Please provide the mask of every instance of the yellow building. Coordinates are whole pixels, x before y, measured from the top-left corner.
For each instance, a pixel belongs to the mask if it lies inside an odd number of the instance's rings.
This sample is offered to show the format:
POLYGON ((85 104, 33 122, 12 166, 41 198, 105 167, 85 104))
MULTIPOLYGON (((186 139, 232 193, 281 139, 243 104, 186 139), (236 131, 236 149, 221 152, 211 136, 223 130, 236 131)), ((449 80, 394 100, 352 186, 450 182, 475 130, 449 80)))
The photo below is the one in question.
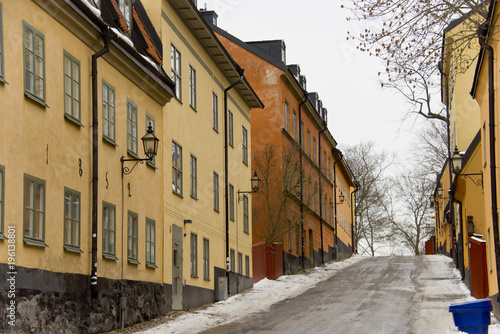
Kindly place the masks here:
POLYGON ((165 282, 172 284, 173 309, 193 308, 220 298, 225 294, 219 290, 219 278, 229 277, 229 295, 242 291, 252 286, 251 197, 239 195, 238 191, 252 191, 250 182, 253 172, 250 168, 251 148, 250 109, 263 107, 262 103, 248 83, 239 65, 235 63, 210 29, 191 0, 142 0, 163 42, 164 54, 171 54, 171 63, 163 65, 176 84, 176 96, 165 109, 164 115, 167 120, 163 128, 163 137, 170 146, 164 146, 164 166, 171 166, 171 172, 166 170, 164 194, 165 252, 172 255, 164 259, 164 269, 165 282), (228 117, 224 117, 226 108, 228 117))
POLYGON ((443 33, 442 78, 442 102, 446 105, 449 118, 449 152, 451 156, 444 164, 434 195, 435 213, 436 249, 453 257, 457 264, 467 285, 471 288, 471 277, 477 275, 471 274, 469 246, 469 237, 486 238, 486 232, 484 228, 484 194, 482 186, 481 163, 481 157, 478 153, 480 148, 480 110, 478 104, 468 93, 474 77, 475 58, 480 48, 475 38, 467 46, 463 41, 465 35, 469 34, 471 22, 469 14, 452 22, 443 33), (460 170, 454 163, 450 167, 449 160, 454 161, 453 156, 462 162, 464 167, 460 170), (474 220, 475 228, 472 227, 474 220))
POLYGON ((480 122, 481 144, 477 154, 481 156, 480 170, 483 175, 484 201, 484 214, 485 220, 484 224, 486 243, 486 273, 488 280, 488 296, 492 296, 493 309, 496 315, 500 314, 500 309, 497 299, 493 297, 498 294, 500 262, 498 211, 498 190, 499 186, 497 172, 499 164, 499 153, 498 133, 499 106, 495 91, 500 85, 498 73, 499 63, 496 56, 500 51, 500 45, 498 41, 499 33, 496 20, 500 10, 497 1, 491 1, 487 20, 478 31, 478 35, 481 45, 481 50, 479 54, 471 92, 480 107, 480 122))
POLYGON ((0 294, 15 310, 1 309, 0 314, 14 323, 1 322, 0 331, 7 331, 13 323, 18 331, 44 331, 99 332, 150 319, 172 310, 194 307, 217 300, 219 279, 229 276, 229 292, 234 293, 252 286, 250 197, 238 201, 237 190, 251 190, 249 160, 251 153, 250 109, 263 106, 236 64, 217 40, 191 1, 37 0, 0 1, 0 139, 4 144, 0 149, 0 266, 4 275, 13 275, 0 294), (140 139, 148 130, 160 140, 157 156, 147 160, 140 139), (228 116, 226 133, 224 113, 226 89, 228 116))

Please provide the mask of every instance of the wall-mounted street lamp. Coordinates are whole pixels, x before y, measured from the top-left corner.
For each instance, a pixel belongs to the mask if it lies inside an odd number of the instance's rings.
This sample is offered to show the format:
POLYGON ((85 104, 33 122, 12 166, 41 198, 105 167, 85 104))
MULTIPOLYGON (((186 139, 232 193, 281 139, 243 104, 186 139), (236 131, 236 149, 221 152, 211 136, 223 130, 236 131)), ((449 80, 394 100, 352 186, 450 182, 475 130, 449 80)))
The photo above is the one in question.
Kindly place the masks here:
POLYGON ((242 191, 238 190, 238 202, 243 199, 243 197, 247 195, 248 194, 255 193, 259 190, 260 186, 260 180, 257 175, 257 173, 255 170, 254 175, 251 179, 251 184, 252 190, 250 191, 242 191))
POLYGON ((339 203, 336 204, 341 204, 345 201, 345 197, 343 193, 342 192, 339 196, 339 203))
POLYGON ((457 175, 457 176, 461 176, 468 177, 474 184, 478 186, 482 186, 483 184, 483 174, 482 172, 478 173, 470 173, 468 174, 460 173, 462 169, 463 160, 462 156, 459 152, 457 147, 455 147, 455 150, 451 160, 452 160, 452 167, 453 173, 457 175), (480 176, 480 179, 476 180, 475 180, 470 176, 480 176))
POLYGON ((142 163, 145 161, 152 161, 156 154, 157 156, 159 139, 155 136, 153 131, 152 124, 150 123, 147 130, 145 135, 141 139, 143 143, 144 150, 146 157, 142 159, 140 158, 130 158, 128 159, 123 156, 120 159, 122 166, 122 177, 131 173, 138 163, 142 163), (125 167, 123 163, 127 161, 137 161, 132 168, 125 167))

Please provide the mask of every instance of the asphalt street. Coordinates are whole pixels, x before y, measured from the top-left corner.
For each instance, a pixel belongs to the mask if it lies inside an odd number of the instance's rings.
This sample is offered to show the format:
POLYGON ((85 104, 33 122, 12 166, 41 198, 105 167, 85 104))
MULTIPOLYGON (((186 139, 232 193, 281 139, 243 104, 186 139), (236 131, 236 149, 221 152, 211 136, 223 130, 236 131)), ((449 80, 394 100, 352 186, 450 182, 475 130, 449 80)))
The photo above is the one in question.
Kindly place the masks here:
POLYGON ((447 317, 451 319, 447 306, 454 302, 464 300, 468 295, 457 286, 461 282, 452 273, 452 263, 447 264, 448 267, 437 271, 433 266, 431 257, 378 257, 365 259, 346 268, 327 280, 322 282, 295 298, 287 299, 272 306, 270 310, 252 315, 242 320, 205 331, 206 334, 233 333, 285 333, 289 334, 322 333, 413 333, 445 333, 447 328, 438 328, 429 320, 433 317, 447 317))

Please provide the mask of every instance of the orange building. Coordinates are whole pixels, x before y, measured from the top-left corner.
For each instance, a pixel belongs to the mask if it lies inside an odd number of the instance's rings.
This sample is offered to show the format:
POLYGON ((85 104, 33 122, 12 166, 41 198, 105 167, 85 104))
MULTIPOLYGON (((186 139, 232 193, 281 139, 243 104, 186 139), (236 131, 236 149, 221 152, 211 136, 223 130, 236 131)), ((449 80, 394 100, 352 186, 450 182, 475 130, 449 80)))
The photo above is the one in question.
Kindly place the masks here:
MULTIPOLYGON (((261 180, 261 187, 258 193, 253 194, 252 208, 253 220, 253 243, 264 242, 269 245, 282 243, 284 251, 284 273, 293 273, 302 268, 318 265, 338 257, 334 240, 346 240, 335 235, 335 210, 333 165, 335 157, 333 151, 337 144, 327 127, 327 111, 316 93, 307 93, 305 76, 301 75, 299 65, 286 65, 286 49, 284 41, 280 40, 249 42, 244 42, 217 27, 217 14, 211 10, 201 12, 224 46, 245 71, 246 76, 265 106, 263 110, 251 113, 252 135, 251 144, 253 149, 252 166, 261 180)), ((348 239, 345 244, 338 248, 351 254, 352 245, 348 239)), ((346 174, 351 180, 345 184, 353 185, 351 174, 340 173, 342 179, 346 174)), ((344 198, 350 198, 352 187, 349 186, 344 198)), ((349 218, 349 223, 345 226, 352 226, 351 214, 346 214, 349 218)))

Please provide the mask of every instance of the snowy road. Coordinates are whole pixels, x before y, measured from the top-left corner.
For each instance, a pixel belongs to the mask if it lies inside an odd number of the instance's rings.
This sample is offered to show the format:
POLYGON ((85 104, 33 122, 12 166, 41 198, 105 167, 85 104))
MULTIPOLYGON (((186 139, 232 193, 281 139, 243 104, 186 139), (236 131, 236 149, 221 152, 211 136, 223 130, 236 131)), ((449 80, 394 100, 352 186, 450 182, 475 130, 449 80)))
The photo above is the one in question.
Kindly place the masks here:
MULTIPOLYGON (((422 334, 435 333, 444 334, 457 333, 448 307, 451 303, 473 299, 465 286, 460 280, 451 260, 444 256, 421 256, 419 257, 378 257, 374 258, 356 257, 343 262, 335 262, 314 270, 306 275, 285 276, 276 281, 263 280, 246 293, 232 297, 227 301, 217 303, 205 309, 188 312, 174 319, 163 319, 164 323, 142 333, 205 333, 209 334, 220 333, 308 333, 401 333, 422 334)), ((499 325, 491 325, 489 334, 500 333, 499 325)))

